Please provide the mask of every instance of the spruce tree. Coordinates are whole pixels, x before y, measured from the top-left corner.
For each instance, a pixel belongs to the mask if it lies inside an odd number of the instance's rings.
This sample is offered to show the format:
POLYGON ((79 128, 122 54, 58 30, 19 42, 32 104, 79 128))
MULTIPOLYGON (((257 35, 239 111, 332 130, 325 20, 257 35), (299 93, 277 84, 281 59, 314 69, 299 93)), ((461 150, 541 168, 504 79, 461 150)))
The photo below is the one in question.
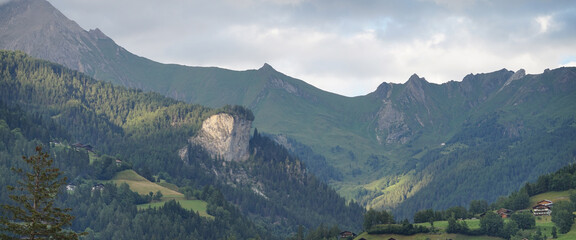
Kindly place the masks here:
POLYGON ((17 187, 11 186, 7 186, 8 190, 13 193, 8 196, 13 200, 14 205, 2 205, 3 212, 0 218, 0 239, 77 239, 85 233, 77 233, 69 230, 65 230, 64 227, 70 225, 74 217, 67 213, 72 209, 63 209, 55 206, 56 195, 60 189, 65 183, 66 179, 58 169, 52 167, 53 160, 49 158, 49 154, 42 151, 42 146, 36 146, 37 155, 29 157, 23 156, 22 159, 27 163, 29 167, 26 171, 20 168, 11 170, 22 177, 17 183, 17 187))

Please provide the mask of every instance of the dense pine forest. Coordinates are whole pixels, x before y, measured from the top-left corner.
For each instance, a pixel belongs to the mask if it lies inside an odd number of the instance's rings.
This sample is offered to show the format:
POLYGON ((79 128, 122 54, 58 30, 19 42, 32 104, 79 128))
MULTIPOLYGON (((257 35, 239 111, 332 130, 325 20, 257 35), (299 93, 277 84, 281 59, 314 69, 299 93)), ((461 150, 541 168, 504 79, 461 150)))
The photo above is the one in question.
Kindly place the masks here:
MULTIPOLYGON (((256 131, 250 143, 251 158, 244 162, 226 162, 220 159, 213 159, 198 146, 188 146, 192 153, 182 160, 177 151, 188 144, 188 139, 197 133, 205 119, 214 114, 223 113, 250 120, 254 118, 250 111, 238 106, 228 106, 218 109, 183 103, 157 94, 124 88, 97 81, 85 75, 52 63, 32 58, 20 52, 0 51, 0 148, 0 186, 11 185, 18 179, 9 172, 12 166, 24 167, 19 161, 21 156, 30 154, 37 145, 43 145, 54 159, 56 166, 60 168, 76 188, 59 195, 59 204, 73 207, 73 215, 77 217, 72 226, 73 230, 90 232, 88 238, 99 239, 153 239, 161 236, 176 239, 263 239, 282 238, 298 234, 298 230, 307 231, 322 226, 330 226, 357 231, 361 229, 363 208, 353 202, 347 202, 332 189, 309 173, 303 163, 274 142, 256 131), (136 193, 125 185, 114 185, 109 182, 118 172, 131 168, 147 179, 166 182, 186 191, 188 197, 208 202, 207 211, 214 218, 207 218, 184 208, 174 201, 169 201, 161 208, 137 210, 136 205, 151 201, 149 197, 136 193), (229 174, 217 175, 213 173, 241 173, 266 188, 265 195, 256 193, 250 186, 229 181, 239 175, 229 174), (91 190, 95 184, 103 184, 103 191, 91 190)), ((7 193, 0 190, 0 202, 9 203, 7 193)))

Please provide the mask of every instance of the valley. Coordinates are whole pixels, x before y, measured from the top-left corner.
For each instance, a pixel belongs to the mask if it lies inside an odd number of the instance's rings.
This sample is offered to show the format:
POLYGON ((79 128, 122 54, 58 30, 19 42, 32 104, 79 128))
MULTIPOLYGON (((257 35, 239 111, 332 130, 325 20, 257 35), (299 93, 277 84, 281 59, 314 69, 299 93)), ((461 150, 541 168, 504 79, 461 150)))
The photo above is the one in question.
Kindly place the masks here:
MULTIPOLYGON (((44 30, 46 26, 58 26, 58 32, 47 32, 48 39, 60 39, 70 46, 82 45, 79 51, 64 53, 47 45, 40 45, 31 40, 0 46, 11 49, 26 49, 31 55, 60 63, 99 79, 121 85, 159 93, 186 102, 217 108, 226 105, 238 105, 248 107, 255 115, 253 127, 273 138, 298 157, 307 165, 310 171, 328 183, 347 199, 356 201, 367 207, 393 209, 401 205, 444 208, 454 204, 466 204, 470 199, 462 199, 452 190, 441 191, 449 198, 434 196, 436 182, 442 186, 463 182, 462 191, 469 192, 472 186, 486 190, 469 197, 481 197, 491 201, 521 186, 523 182, 533 180, 534 172, 528 170, 503 180, 481 181, 482 185, 460 173, 474 171, 492 161, 483 154, 506 155, 516 146, 531 144, 533 148, 547 150, 544 143, 531 142, 561 128, 564 122, 574 119, 573 105, 576 101, 574 68, 547 70, 540 74, 528 75, 522 69, 515 72, 504 69, 490 73, 470 74, 460 81, 452 81, 442 84, 432 84, 414 73, 404 84, 382 83, 376 90, 363 96, 346 97, 320 90, 301 80, 285 75, 267 64, 256 70, 236 71, 212 67, 192 67, 170 64, 163 64, 131 54, 99 30, 86 31, 64 16, 57 14, 42 22, 29 22, 44 30), (469 156, 456 166, 435 161, 461 155, 465 151, 484 157, 469 156), (75 63, 60 61, 62 54, 71 54, 65 59, 78 59, 75 63), (498 146, 490 145, 495 137, 502 139, 498 146), (62 34, 81 37, 62 38, 62 34), (502 187, 495 189, 488 188, 496 184, 502 187), (436 205, 441 199, 446 205, 436 205), (458 167, 463 171, 450 172, 458 167)), ((11 11, 10 4, 2 7, 13 20, 56 10, 45 1, 18 1, 30 7, 28 12, 11 11)), ((555 159, 545 166, 543 173, 553 171, 572 161, 574 156, 554 157, 571 153, 565 147, 561 152, 552 152, 548 158, 555 159)), ((526 157, 507 157, 501 164, 509 166, 518 164, 527 165, 526 157)), ((4 22, 6 29, 13 29, 20 26, 4 22)), ((18 32, 8 30, 4 34, 9 37, 18 32)), ((399 211, 399 215, 409 218, 410 214, 399 211)), ((494 174, 504 174, 495 170, 494 174)))

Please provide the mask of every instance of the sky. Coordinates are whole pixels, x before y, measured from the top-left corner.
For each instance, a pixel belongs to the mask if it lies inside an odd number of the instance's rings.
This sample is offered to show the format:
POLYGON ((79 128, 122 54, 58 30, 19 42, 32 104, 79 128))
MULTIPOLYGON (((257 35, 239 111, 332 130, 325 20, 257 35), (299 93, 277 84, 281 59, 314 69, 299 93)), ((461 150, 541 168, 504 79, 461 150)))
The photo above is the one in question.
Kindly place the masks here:
POLYGON ((441 83, 453 80, 460 81, 468 74, 493 72, 505 68, 513 71, 524 69, 530 74, 538 74, 545 70, 566 66, 576 66, 576 0, 401 0, 395 1, 363 0, 200 0, 47 0, 86 30, 98 28, 118 44, 134 54, 164 63, 174 63, 192 66, 214 66, 236 70, 258 69, 266 62, 282 73, 300 79, 321 89, 347 96, 365 95, 375 90, 382 82, 403 83, 414 73, 430 82, 441 83))

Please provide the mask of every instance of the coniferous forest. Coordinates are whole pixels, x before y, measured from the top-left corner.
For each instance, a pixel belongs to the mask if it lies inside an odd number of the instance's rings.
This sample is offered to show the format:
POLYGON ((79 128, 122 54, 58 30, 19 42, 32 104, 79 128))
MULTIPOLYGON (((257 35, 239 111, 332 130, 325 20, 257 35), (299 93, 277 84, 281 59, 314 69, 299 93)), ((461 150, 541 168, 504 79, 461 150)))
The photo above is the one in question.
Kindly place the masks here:
MULTIPOLYGON (((346 201, 332 189, 309 173, 303 163, 273 141, 255 131, 250 143, 251 155, 246 162, 225 162, 219 158, 213 159, 198 146, 189 146, 190 152, 187 159, 182 159, 177 153, 200 128, 203 120, 214 114, 225 112, 240 118, 252 120, 253 116, 249 110, 235 106, 228 106, 218 109, 183 103, 157 94, 128 89, 97 81, 83 74, 46 61, 34 59, 20 52, 0 51, 0 167, 0 186, 13 185, 19 179, 9 171, 11 167, 25 167, 20 159, 25 155, 30 155, 37 145, 42 145, 54 160, 54 165, 60 169, 74 188, 60 191, 57 204, 72 208, 71 214, 76 217, 71 226, 71 230, 89 233, 86 239, 267 239, 290 237, 300 230, 307 231, 321 226, 334 226, 340 229, 360 230, 363 210, 358 204, 346 201), (177 201, 169 200, 161 207, 138 210, 137 205, 151 202, 153 195, 139 194, 124 184, 116 185, 111 181, 117 173, 130 168, 147 179, 165 182, 175 186, 189 198, 207 202, 207 217, 182 207, 177 201), (250 186, 241 183, 233 184, 228 181, 235 175, 215 175, 212 171, 245 173, 255 182, 266 187, 265 195, 256 193, 250 186), (102 188, 92 189, 101 183, 102 188)), ((11 203, 5 190, 0 192, 0 203, 11 203)))

